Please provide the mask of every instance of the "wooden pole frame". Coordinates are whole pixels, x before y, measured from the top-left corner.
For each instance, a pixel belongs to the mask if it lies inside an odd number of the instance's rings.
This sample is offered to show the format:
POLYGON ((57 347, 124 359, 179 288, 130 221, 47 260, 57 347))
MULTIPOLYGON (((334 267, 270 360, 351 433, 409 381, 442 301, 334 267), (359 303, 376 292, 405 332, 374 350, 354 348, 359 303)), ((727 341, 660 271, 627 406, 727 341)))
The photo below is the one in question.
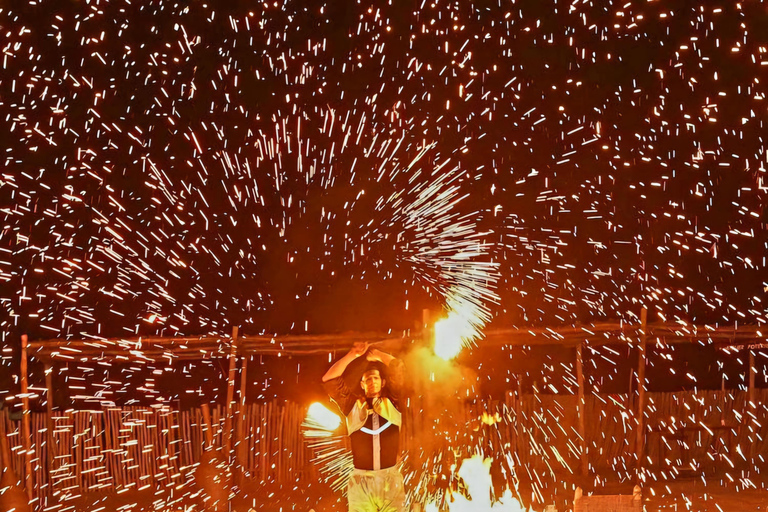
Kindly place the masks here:
POLYGON ((246 403, 247 377, 247 369, 248 357, 244 355, 241 360, 240 384, 239 397, 240 407, 245 407, 246 403))
MULTIPOLYGON (((243 343, 246 338, 240 336, 238 327, 234 327, 231 341, 228 346, 222 342, 222 354, 228 354, 229 366, 225 428, 222 444, 226 443, 225 457, 234 457, 240 445, 232 445, 232 439, 244 441, 240 425, 233 429, 233 415, 238 424, 243 421, 246 396, 247 363, 246 348, 243 343), (239 395, 235 396, 237 361, 242 358, 239 395)), ((35 452, 42 454, 33 434, 32 420, 29 391, 32 378, 28 367, 30 354, 37 360, 36 344, 25 335, 21 337, 20 372, 21 404, 23 408, 21 441, 24 459, 24 482, 27 496, 39 504, 43 499, 43 480, 36 479, 37 474, 32 471, 35 462, 35 452)), ((636 340, 638 349, 638 364, 636 378, 637 403, 633 404, 636 412, 636 440, 635 449, 638 480, 644 479, 648 460, 646 455, 649 436, 647 409, 648 390, 646 375, 648 356, 648 336, 658 337, 654 327, 648 325, 647 309, 643 308, 640 315, 640 326, 632 325, 630 340, 636 340)), ((567 344, 576 348, 577 404, 577 429, 581 438, 580 471, 587 476, 590 470, 590 459, 597 461, 596 451, 589 449, 590 443, 586 436, 586 415, 585 396, 587 392, 584 371, 584 350, 601 344, 595 344, 591 338, 584 336, 578 344, 567 344)), ((756 344, 748 347, 748 398, 752 408, 762 396, 756 396, 756 364, 757 352, 762 345, 756 344)), ((53 431, 51 425, 54 406, 52 375, 54 359, 43 359, 48 402, 49 436, 53 431)), ((213 447, 214 424, 211 420, 209 407, 206 403, 203 407, 205 422, 205 446, 208 451, 213 447)), ((425 309, 422 316, 421 337, 426 342, 431 342, 433 335, 430 311, 425 309)), ((49 445, 48 456, 57 455, 53 445, 49 445)), ((60 403, 61 410, 67 408, 66 404, 60 403)), ((63 449, 61 443, 56 443, 56 447, 63 449)), ((218 410, 213 418, 218 419, 218 410)), ((586 359, 589 364, 589 352, 586 359)), ((414 335, 418 340, 418 332, 414 335)))
POLYGON ((749 407, 752 409, 756 408, 756 398, 755 379, 756 375, 755 356, 755 349, 749 349, 748 388, 748 393, 749 407))
POLYGON ((213 422, 211 416, 210 407, 206 402, 200 406, 203 423, 202 427, 204 436, 203 443, 203 452, 211 451, 214 447, 213 422))
POLYGON ((638 482, 641 482, 645 453, 646 430, 645 419, 646 385, 646 380, 645 376, 646 370, 647 352, 647 308, 643 307, 641 311, 641 321, 640 340, 638 358, 637 385, 638 395, 637 411, 636 452, 637 471, 636 476, 638 482))
POLYGON ((246 467, 247 444, 244 432, 244 416, 246 412, 247 366, 248 360, 248 356, 242 356, 241 361, 239 401, 239 405, 237 409, 237 414, 235 432, 235 450, 237 463, 241 469, 246 467))
MULTIPOLYGON (((749 350, 748 385, 748 397, 747 410, 756 411, 757 407, 756 398, 755 379, 757 370, 755 364, 755 350, 750 348, 749 350)), ((751 441, 749 444, 748 454, 751 461, 755 461, 755 442, 751 441)))
POLYGON ((33 487, 32 458, 30 416, 30 410, 28 388, 28 336, 24 333, 21 337, 21 359, 20 363, 22 407, 22 442, 24 451, 25 469, 24 479, 26 492, 30 503, 33 501, 33 487))
POLYGON ((238 338, 238 327, 234 326, 232 333, 232 338, 230 348, 227 395, 224 430, 225 431, 224 456, 229 460, 232 447, 232 423, 236 370, 238 338))
POLYGON ((53 367, 51 362, 47 361, 44 364, 45 379, 46 385, 46 406, 49 418, 49 420, 52 418, 54 406, 53 391, 52 377, 53 367))
POLYGON ((589 473, 588 448, 586 436, 585 419, 585 381, 583 371, 583 351, 584 343, 577 345, 576 356, 576 369, 578 385, 577 406, 578 431, 580 439, 581 449, 581 455, 580 459, 581 465, 581 475, 586 477, 589 473))
MULTIPOLYGON (((226 336, 193 337, 154 337, 95 339, 51 339, 29 341, 28 349, 33 351, 37 360, 56 360, 82 363, 116 359, 147 361, 173 359, 200 359, 225 358, 229 357, 230 347, 226 336), (141 341, 140 351, 135 349, 141 341)), ((417 340, 429 341, 432 337, 429 311, 417 321, 413 332, 356 332, 328 335, 278 335, 264 334, 238 337, 238 355, 272 354, 297 355, 324 354, 352 346, 355 342, 384 343, 393 351, 417 340)), ((592 347, 607 345, 626 345, 626 339, 638 335, 638 326, 630 326, 623 322, 606 322, 564 327, 523 328, 486 330, 483 346, 535 346, 556 344, 566 347, 575 347, 584 341, 592 347)), ((691 343, 697 342, 718 347, 743 347, 749 345, 768 348, 768 335, 761 326, 749 325, 731 328, 702 325, 680 325, 673 323, 646 324, 645 335, 664 340, 668 344, 691 343)))
POLYGON ((52 473, 53 465, 57 452, 54 448, 54 436, 53 432, 54 428, 53 412, 54 408, 54 401, 52 377, 53 367, 52 362, 46 361, 44 366, 46 389, 46 407, 47 411, 46 424, 46 446, 47 480, 47 484, 52 490, 52 473))

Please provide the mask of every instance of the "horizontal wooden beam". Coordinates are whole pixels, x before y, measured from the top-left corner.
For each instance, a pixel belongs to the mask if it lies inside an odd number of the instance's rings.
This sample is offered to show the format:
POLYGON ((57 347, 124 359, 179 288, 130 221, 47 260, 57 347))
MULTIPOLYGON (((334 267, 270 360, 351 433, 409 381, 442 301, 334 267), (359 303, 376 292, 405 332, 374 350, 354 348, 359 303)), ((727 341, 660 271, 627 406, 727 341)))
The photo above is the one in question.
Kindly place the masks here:
MULTIPOLYGON (((57 339, 30 341, 29 355, 37 359, 47 359, 80 361, 113 359, 118 360, 198 359, 204 357, 229 357, 232 337, 149 337, 102 339, 57 339)), ((499 329, 488 330, 479 344, 487 346, 539 346, 554 345, 574 347, 582 343, 592 346, 638 343, 642 332, 637 324, 614 322, 578 326, 499 329)), ((405 332, 351 332, 327 335, 258 335, 238 336, 237 353, 241 356, 252 354, 309 355, 349 349, 355 342, 363 341, 396 350, 415 340, 420 340, 422 333, 413 334, 405 332)), ((649 344, 698 343, 723 347, 758 346, 768 343, 768 329, 759 326, 721 327, 670 324, 648 325, 646 336, 649 344)))

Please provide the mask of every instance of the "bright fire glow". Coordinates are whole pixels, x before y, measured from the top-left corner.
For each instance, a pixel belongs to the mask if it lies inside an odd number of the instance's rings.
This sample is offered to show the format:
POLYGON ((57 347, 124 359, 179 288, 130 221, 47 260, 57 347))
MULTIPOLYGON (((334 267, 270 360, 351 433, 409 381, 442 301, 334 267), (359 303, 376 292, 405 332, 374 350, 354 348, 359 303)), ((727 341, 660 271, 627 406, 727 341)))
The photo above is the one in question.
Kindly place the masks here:
MULTIPOLYGON (((458 474, 465 482, 471 499, 467 499, 456 493, 449 502, 449 512, 484 512, 488 511, 499 512, 522 512, 526 511, 508 489, 497 503, 491 504, 491 491, 492 483, 490 473, 491 458, 485 459, 480 455, 476 455, 463 461, 458 474)), ((425 509, 426 512, 438 512, 437 506, 433 503, 428 503, 425 509)))
POLYGON ((450 360, 459 354, 464 346, 468 345, 476 336, 476 331, 469 320, 463 315, 455 311, 451 311, 447 318, 437 321, 434 326, 435 334, 435 354, 445 360, 450 360))
POLYGON ((336 414, 327 408, 322 403, 314 402, 308 409, 307 415, 305 423, 317 428, 331 432, 335 431, 341 424, 341 418, 336 414))

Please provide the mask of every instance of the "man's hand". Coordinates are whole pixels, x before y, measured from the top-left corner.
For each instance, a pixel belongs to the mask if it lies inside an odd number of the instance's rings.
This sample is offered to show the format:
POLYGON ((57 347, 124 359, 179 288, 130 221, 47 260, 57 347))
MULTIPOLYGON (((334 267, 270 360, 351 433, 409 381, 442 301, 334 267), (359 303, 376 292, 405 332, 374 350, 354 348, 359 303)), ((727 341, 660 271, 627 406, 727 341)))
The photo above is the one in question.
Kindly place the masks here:
POLYGON ((361 356, 367 352, 370 345, 366 342, 355 342, 349 353, 356 358, 361 356))
POLYGON ((322 378, 322 382, 327 382, 331 380, 342 376, 348 365, 361 356, 365 354, 369 347, 368 342, 355 342, 353 346, 347 354, 335 362, 324 375, 322 378))
POLYGON ((393 359, 395 359, 391 355, 374 348, 372 348, 366 355, 366 359, 369 361, 378 361, 383 363, 388 366, 393 359))

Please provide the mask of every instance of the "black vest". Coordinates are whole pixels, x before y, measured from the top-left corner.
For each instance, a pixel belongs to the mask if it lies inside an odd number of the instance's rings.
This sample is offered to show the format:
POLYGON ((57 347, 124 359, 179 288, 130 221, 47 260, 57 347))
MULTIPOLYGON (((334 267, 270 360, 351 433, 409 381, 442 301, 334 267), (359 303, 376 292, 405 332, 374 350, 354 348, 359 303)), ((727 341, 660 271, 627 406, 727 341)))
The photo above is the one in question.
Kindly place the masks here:
POLYGON ((385 469, 396 465, 399 454, 399 438, 400 428, 376 413, 371 411, 363 427, 350 435, 353 458, 353 464, 356 469, 371 470, 385 469))

